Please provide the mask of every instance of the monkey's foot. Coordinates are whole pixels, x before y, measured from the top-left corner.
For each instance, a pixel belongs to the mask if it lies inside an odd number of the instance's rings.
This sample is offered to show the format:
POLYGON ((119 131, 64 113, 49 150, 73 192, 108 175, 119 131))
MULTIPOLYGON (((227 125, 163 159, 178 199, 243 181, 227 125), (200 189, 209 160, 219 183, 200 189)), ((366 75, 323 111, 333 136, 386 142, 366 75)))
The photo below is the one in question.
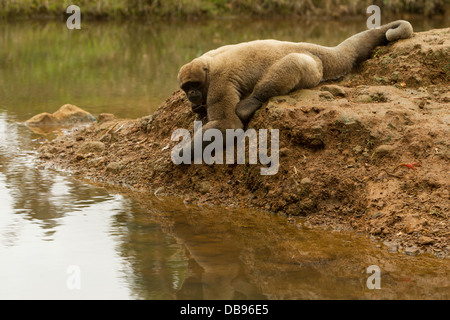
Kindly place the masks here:
POLYGON ((253 97, 249 97, 239 102, 236 107, 236 113, 240 119, 243 123, 248 123, 251 118, 256 111, 260 108, 263 102, 253 97))

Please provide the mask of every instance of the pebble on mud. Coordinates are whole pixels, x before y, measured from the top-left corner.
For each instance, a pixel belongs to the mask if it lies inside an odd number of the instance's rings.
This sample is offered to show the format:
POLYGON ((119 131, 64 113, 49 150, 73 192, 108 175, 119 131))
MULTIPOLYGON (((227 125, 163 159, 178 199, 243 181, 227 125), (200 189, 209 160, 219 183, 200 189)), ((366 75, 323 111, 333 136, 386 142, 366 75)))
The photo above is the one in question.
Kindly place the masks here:
POLYGON ((120 171, 121 169, 121 164, 118 162, 112 162, 108 164, 106 168, 106 172, 116 173, 120 171))
POLYGON ((323 85, 320 90, 330 92, 333 96, 338 97, 345 97, 346 95, 346 93, 343 87, 336 85, 323 85))
POLYGON ((99 141, 89 141, 82 144, 78 151, 79 154, 94 153, 103 151, 105 148, 105 144, 99 141))
POLYGON ((420 252, 419 248, 418 248, 414 246, 410 246, 412 247, 408 247, 403 250, 403 253, 408 255, 415 256, 413 255, 418 255, 420 252))
POLYGON ((380 156, 384 156, 390 154, 395 149, 394 146, 390 145, 380 145, 374 150, 374 154, 380 156))
POLYGON ((422 226, 422 221, 417 218, 409 216, 405 217, 403 222, 404 224, 405 231, 408 235, 409 234, 420 231, 422 226))
POLYGON ((321 98, 324 98, 326 100, 333 100, 334 98, 333 94, 327 91, 324 91, 319 94, 320 99, 321 98))
POLYGON ((399 249, 399 244, 396 242, 386 242, 388 241, 384 242, 384 244, 387 248, 387 251, 391 253, 397 253, 399 249))
POLYGON ((427 236, 421 236, 419 239, 419 243, 422 245, 430 245, 434 244, 435 240, 427 236))
POLYGON ((311 184, 311 179, 307 177, 306 177, 304 178, 300 181, 301 186, 302 185, 305 185, 306 186, 311 184))
POLYGON ((205 194, 209 193, 212 190, 213 186, 210 181, 200 181, 202 182, 198 183, 197 188, 200 193, 205 194))

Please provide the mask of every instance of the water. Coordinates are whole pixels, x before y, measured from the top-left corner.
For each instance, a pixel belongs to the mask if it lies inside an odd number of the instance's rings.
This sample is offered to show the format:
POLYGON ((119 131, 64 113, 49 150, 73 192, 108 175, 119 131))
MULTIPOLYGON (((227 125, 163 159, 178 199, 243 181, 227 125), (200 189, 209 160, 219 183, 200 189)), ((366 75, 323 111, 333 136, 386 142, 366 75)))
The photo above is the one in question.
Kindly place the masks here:
MULTIPOLYGON (((42 137, 30 131, 20 123, 39 112, 52 112, 65 103, 75 104, 93 113, 111 112, 121 117, 135 118, 152 113, 176 88, 176 73, 183 63, 208 50, 221 45, 260 38, 295 39, 333 46, 361 29, 361 22, 300 23, 292 21, 260 22, 225 22, 155 25, 150 24, 83 23, 80 31, 68 31, 61 22, 21 22, 0 25, 0 299, 318 299, 341 298, 364 299, 430 298, 445 299, 450 298, 449 261, 426 256, 413 257, 388 253, 362 235, 301 229, 284 218, 255 211, 185 205, 178 199, 161 198, 98 186, 74 179, 67 173, 39 168, 35 162, 35 149, 42 137), (381 290, 368 290, 366 268, 375 264, 381 268, 381 290)), ((417 30, 440 26, 437 20, 414 25, 417 30)))

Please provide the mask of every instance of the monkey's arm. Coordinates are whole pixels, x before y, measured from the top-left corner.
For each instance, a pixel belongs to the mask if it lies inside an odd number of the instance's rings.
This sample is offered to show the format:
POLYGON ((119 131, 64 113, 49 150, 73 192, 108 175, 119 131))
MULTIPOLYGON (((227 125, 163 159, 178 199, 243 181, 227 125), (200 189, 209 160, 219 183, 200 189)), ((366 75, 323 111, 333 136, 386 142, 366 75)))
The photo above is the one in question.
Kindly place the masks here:
POLYGON ((262 78, 255 86, 254 90, 249 97, 239 102, 236 108, 236 113, 242 122, 247 123, 255 112, 265 101, 274 96, 284 95, 295 89, 306 88, 310 88, 318 85, 322 78, 322 63, 319 58, 308 54, 298 53, 290 53, 272 65, 262 78))
POLYGON ((195 156, 194 147, 194 141, 202 141, 202 151, 210 142, 203 141, 203 135, 206 130, 211 129, 217 129, 221 131, 223 135, 223 141, 225 142, 226 129, 243 129, 243 123, 238 117, 235 112, 236 105, 239 101, 240 98, 238 93, 231 83, 226 81, 216 81, 210 83, 207 100, 207 112, 208 122, 202 128, 202 132, 197 132, 191 141, 191 156, 194 161, 194 154, 195 156))
POLYGON ((243 123, 236 114, 235 111, 236 106, 240 100, 240 97, 238 92, 231 82, 223 79, 223 77, 219 77, 216 81, 210 83, 207 100, 207 106, 208 122, 205 127, 206 129, 213 128, 220 129, 224 134, 226 129, 236 129, 243 128, 243 123))

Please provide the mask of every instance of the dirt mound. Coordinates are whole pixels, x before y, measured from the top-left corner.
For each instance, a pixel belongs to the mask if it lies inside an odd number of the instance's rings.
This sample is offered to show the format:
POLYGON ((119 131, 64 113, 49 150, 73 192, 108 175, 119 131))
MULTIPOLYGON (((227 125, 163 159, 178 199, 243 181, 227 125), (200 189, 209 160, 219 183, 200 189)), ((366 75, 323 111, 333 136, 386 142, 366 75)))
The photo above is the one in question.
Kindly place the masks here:
POLYGON ((389 250, 413 255, 422 252, 431 252, 442 257, 448 257, 450 246, 449 214, 450 210, 450 123, 448 78, 450 45, 449 28, 415 34, 414 38, 376 49, 374 58, 364 63, 358 72, 347 76, 338 83, 322 85, 312 90, 301 90, 286 96, 273 98, 257 112, 248 127, 256 129, 280 129, 280 166, 277 175, 260 175, 261 164, 175 165, 171 160, 171 151, 178 141, 171 141, 172 132, 179 127, 192 130, 195 117, 183 93, 176 91, 153 115, 134 120, 118 119, 103 117, 99 123, 60 136, 43 144, 39 150, 43 161, 50 166, 71 171, 78 176, 98 182, 123 185, 135 190, 182 196, 188 202, 227 206, 254 207, 288 216, 290 221, 301 227, 319 226, 336 230, 351 229, 370 234, 373 238, 384 242, 389 250), (382 77, 385 81, 382 86, 377 79, 382 77))
POLYGON ((447 86, 450 80, 450 64, 449 60, 450 34, 450 28, 431 30, 426 32, 416 33, 413 38, 406 41, 398 41, 386 47, 379 47, 374 51, 372 59, 366 61, 362 64, 359 76, 351 75, 347 77, 361 84, 393 85, 397 87, 411 87, 416 88, 437 85, 447 86))

